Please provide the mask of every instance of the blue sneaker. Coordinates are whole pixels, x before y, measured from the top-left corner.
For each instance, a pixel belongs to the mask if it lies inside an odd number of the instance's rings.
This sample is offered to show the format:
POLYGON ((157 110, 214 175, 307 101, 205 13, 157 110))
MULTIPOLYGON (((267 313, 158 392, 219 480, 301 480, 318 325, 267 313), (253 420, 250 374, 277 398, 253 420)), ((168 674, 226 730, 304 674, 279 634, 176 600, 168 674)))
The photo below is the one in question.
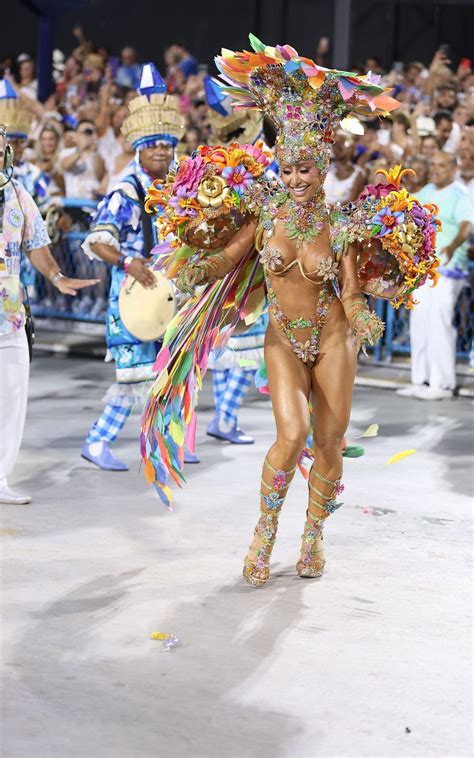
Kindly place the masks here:
POLYGON ((96 465, 103 470, 116 471, 128 471, 129 469, 127 464, 114 457, 110 450, 108 441, 100 441, 89 443, 85 442, 81 451, 81 456, 85 459, 96 465))
POLYGON ((201 462, 199 456, 193 453, 185 446, 184 449, 184 463, 187 464, 198 464, 201 462))
POLYGON ((243 445, 254 444, 254 439, 248 435, 236 426, 228 430, 222 429, 220 425, 220 420, 218 415, 216 414, 207 428, 207 435, 211 436, 217 439, 227 441, 233 444, 239 444, 243 445))

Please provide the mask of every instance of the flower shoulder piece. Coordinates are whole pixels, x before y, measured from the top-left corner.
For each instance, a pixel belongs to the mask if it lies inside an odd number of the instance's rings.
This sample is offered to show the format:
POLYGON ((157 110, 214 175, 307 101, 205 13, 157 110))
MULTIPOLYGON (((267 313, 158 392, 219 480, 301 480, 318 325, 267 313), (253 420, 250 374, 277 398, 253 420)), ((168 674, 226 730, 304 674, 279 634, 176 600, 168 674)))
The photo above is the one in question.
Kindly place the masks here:
POLYGON ((375 185, 369 185, 355 202, 337 213, 335 239, 341 248, 343 239, 358 243, 360 248, 358 263, 359 280, 362 291, 375 297, 389 300, 394 307, 402 305, 410 309, 414 304, 413 293, 429 279, 435 286, 439 275, 437 269, 439 262, 436 253, 436 235, 441 226, 435 205, 421 205, 417 198, 409 193, 402 184, 403 176, 414 171, 397 166, 388 171, 382 170, 376 172, 384 175, 386 182, 375 185))

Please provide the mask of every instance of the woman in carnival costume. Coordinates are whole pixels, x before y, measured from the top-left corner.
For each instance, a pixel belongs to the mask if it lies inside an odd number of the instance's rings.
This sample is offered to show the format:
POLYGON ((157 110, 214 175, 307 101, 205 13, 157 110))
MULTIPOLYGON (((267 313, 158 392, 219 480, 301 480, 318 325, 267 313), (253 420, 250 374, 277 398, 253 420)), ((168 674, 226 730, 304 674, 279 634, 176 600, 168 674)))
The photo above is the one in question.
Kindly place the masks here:
MULTIPOLYGON (((383 333, 383 323, 369 308, 361 290, 401 304, 416 287, 435 276, 434 242, 437 225, 432 208, 423 208, 400 186, 401 168, 387 174, 388 184, 374 186, 356 203, 328 214, 322 185, 328 169, 333 135, 338 126, 355 131, 361 129, 355 114, 384 114, 398 105, 379 85, 379 78, 321 68, 289 46, 268 47, 251 35, 252 52, 223 51, 216 63, 229 86, 224 90, 238 101, 240 107, 257 107, 272 119, 277 130, 276 155, 284 188, 261 181, 250 158, 265 164, 265 150, 234 145, 231 150, 200 148, 196 157, 179 169, 165 214, 182 245, 164 256, 162 265, 184 291, 205 285, 170 325, 158 363, 159 374, 143 419, 142 450, 147 478, 154 483, 165 502, 169 502, 168 473, 179 483, 182 478, 181 438, 192 413, 211 349, 222 348, 238 317, 250 324, 259 316, 266 293, 271 317, 265 340, 265 358, 277 436, 263 463, 260 493, 260 516, 244 566, 244 578, 253 586, 262 587, 269 578, 269 564, 282 505, 303 452, 310 427, 310 399, 313 406, 313 462, 308 476, 309 496, 297 572, 302 577, 319 577, 324 568, 322 541, 324 521, 342 504, 335 500, 343 489, 341 443, 349 422, 358 348, 365 343, 374 345, 383 333), (239 230, 227 241, 208 217, 201 223, 206 191, 210 186, 230 217, 238 210, 242 218, 239 230), (202 235, 188 235, 192 224, 202 235), (186 226, 181 219, 197 217, 186 226)), ((150 189, 148 207, 165 207, 163 195, 150 189)))

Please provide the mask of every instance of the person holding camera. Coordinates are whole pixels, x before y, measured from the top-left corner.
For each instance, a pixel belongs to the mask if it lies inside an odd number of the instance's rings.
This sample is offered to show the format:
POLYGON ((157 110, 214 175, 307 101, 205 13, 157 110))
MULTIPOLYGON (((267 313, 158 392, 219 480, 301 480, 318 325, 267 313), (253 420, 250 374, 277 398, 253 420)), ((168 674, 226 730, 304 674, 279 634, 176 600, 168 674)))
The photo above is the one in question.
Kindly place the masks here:
POLYGON ((94 122, 84 117, 78 122, 75 132, 75 146, 63 149, 59 156, 60 165, 64 178, 66 197, 95 200, 99 192, 100 183, 105 173, 105 167, 103 159, 99 153, 98 148, 97 130, 94 122))

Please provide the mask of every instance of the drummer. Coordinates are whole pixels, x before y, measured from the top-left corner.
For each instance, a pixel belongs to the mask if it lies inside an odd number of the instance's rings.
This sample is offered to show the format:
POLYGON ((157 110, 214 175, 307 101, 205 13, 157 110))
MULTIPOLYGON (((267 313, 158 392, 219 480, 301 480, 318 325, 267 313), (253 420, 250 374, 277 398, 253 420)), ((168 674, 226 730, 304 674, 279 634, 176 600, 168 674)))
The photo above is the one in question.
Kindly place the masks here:
POLYGON ((122 127, 123 134, 136 150, 130 173, 115 186, 113 190, 100 204, 90 232, 82 246, 87 256, 107 262, 112 268, 106 327, 106 341, 109 359, 115 361, 116 381, 109 389, 104 399, 106 406, 100 418, 93 423, 82 449, 82 457, 106 470, 125 471, 130 467, 111 453, 110 446, 118 437, 135 403, 141 406, 155 376, 153 367, 161 342, 141 342, 128 332, 119 315, 118 300, 121 286, 128 273, 146 287, 154 287, 155 279, 147 264, 150 251, 158 241, 156 227, 144 209, 145 191, 155 179, 163 180, 175 158, 176 145, 184 132, 184 121, 178 109, 178 98, 166 93, 166 85, 154 65, 150 63, 143 66, 139 96, 130 102, 129 113, 122 127))

